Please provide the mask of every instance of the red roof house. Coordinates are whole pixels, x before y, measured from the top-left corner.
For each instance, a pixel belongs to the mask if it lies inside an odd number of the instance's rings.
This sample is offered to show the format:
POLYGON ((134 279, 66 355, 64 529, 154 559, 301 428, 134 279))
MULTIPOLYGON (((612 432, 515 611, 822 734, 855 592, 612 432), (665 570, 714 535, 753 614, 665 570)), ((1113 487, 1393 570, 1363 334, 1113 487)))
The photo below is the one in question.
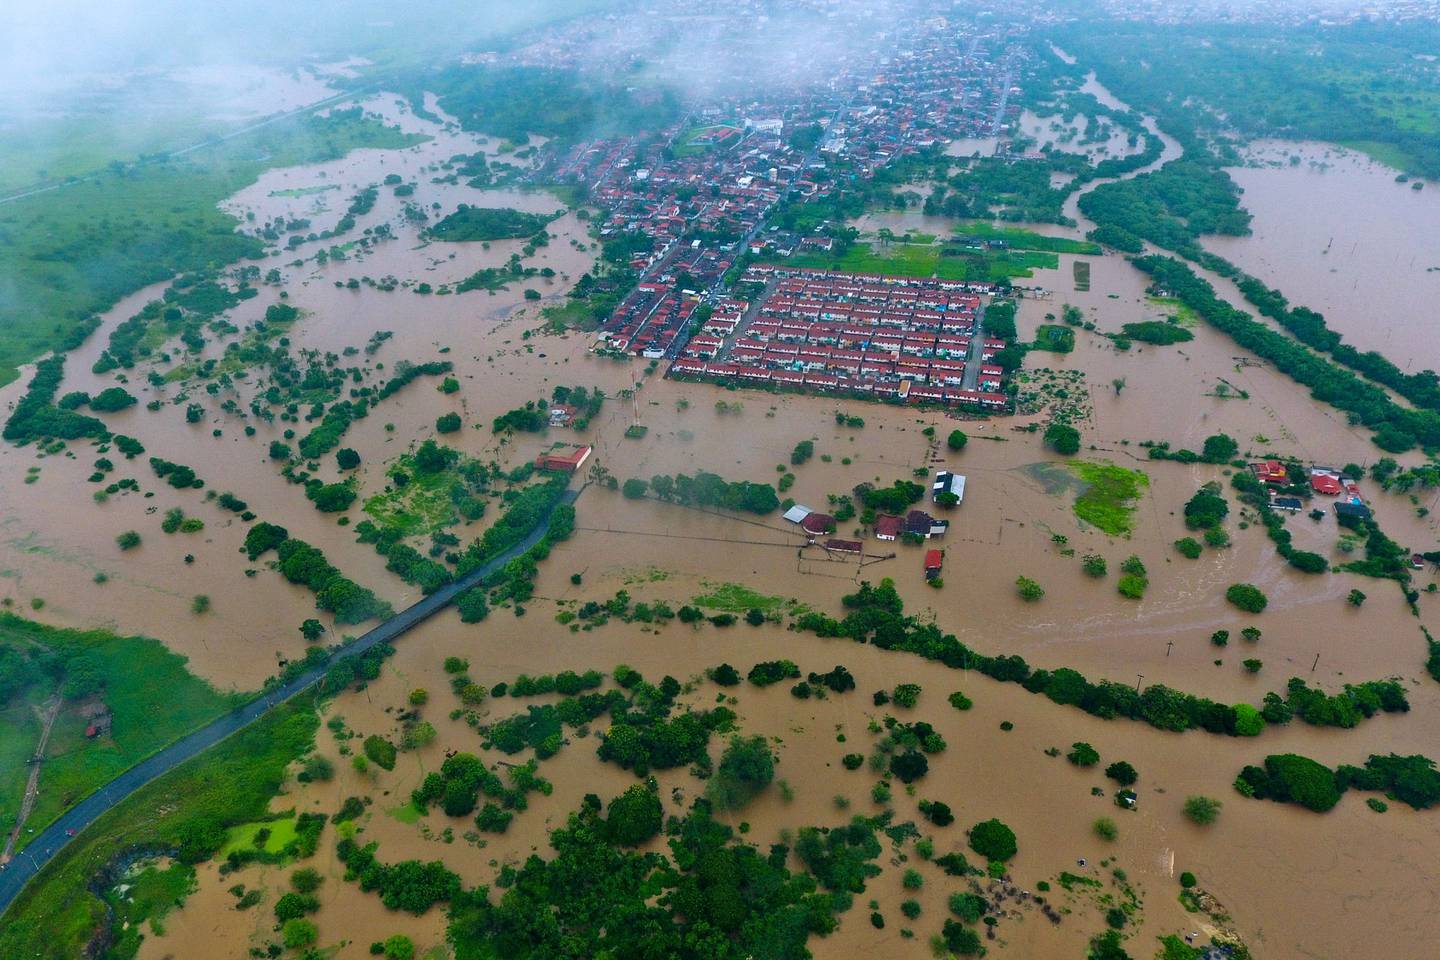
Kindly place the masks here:
POLYGON ((583 445, 566 450, 562 449, 550 451, 542 454, 536 458, 535 465, 538 469, 560 471, 572 473, 578 471, 588 459, 592 452, 592 447, 588 445, 583 445))

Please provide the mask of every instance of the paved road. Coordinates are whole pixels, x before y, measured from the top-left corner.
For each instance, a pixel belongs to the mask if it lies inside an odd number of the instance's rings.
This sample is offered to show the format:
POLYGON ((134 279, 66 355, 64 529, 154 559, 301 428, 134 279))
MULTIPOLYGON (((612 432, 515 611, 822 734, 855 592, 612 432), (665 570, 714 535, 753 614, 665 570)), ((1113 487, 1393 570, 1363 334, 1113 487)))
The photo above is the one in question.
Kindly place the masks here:
MULTIPOLYGON (((143 786, 252 723, 287 700, 313 687, 327 673, 329 660, 236 709, 135 765, 64 813, 15 856, 0 874, 0 912, 5 911, 27 882, 69 842, 72 830, 76 835, 104 813, 143 786)), ((346 656, 360 654, 382 643, 391 642, 453 602, 456 597, 537 544, 548 529, 548 516, 525 539, 489 562, 411 606, 366 633, 337 655, 346 656)), ((564 494, 560 503, 573 503, 581 491, 572 489, 564 494)))
POLYGON ((962 389, 969 390, 978 390, 978 378, 983 360, 984 343, 985 339, 984 320, 986 305, 982 302, 977 311, 976 320, 971 336, 970 348, 965 361, 965 367, 962 380, 962 389))

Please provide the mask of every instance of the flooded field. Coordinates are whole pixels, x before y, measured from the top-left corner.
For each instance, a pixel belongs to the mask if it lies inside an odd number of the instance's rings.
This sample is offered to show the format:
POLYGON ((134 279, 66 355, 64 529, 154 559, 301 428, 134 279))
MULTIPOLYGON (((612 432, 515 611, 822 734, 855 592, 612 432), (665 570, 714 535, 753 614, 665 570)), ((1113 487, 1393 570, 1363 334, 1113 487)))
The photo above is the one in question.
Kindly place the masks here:
MULTIPOLYGON (((584 222, 567 212, 547 226, 553 238, 524 262, 553 270, 495 293, 421 294, 508 261, 526 242, 431 243, 405 215, 407 202, 435 213, 466 203, 553 214, 562 204, 547 193, 431 182, 449 157, 499 147, 418 118, 383 94, 366 107, 431 140, 403 151, 359 151, 332 163, 273 171, 226 203, 242 219, 309 218, 318 230, 336 225, 352 195, 392 174, 416 187, 408 201, 383 186, 358 229, 388 224, 395 237, 319 264, 320 240, 269 260, 282 279, 227 314, 243 330, 283 295, 303 313, 287 334, 295 349, 346 354, 385 330, 392 335, 357 365, 450 360, 461 389, 450 396, 422 377, 351 426, 343 442, 361 455, 357 505, 386 486, 385 465, 434 433, 438 415, 458 412, 468 427, 443 442, 509 470, 557 440, 583 439, 617 479, 702 471, 767 483, 792 470, 791 498, 818 510, 859 483, 925 478, 942 465, 968 475, 965 503, 949 512, 943 587, 926 585, 919 546, 867 539, 865 560, 828 558, 778 517, 723 516, 589 486, 577 502, 577 531, 541 564, 533 600, 467 627, 448 611, 400 640, 380 679, 324 708, 340 730, 395 737, 411 690, 430 692, 421 714, 439 734, 388 771, 351 765, 353 743, 322 724, 317 752, 337 762, 333 781, 291 784, 271 809, 334 813, 348 797, 369 798, 357 839, 378 842, 380 860, 439 859, 469 885, 493 883, 496 868, 547 851, 546 836, 590 793, 611 798, 636 777, 595 757, 596 737, 578 734, 539 770, 552 785, 502 834, 475 834, 468 821, 408 810, 408 794, 455 749, 502 761, 460 717, 443 658, 467 657, 476 682, 628 664, 652 680, 697 681, 682 700, 702 709, 717 697, 704 669, 788 657, 807 672, 844 664, 859 683, 855 692, 801 701, 782 688, 731 687, 743 732, 774 737, 783 781, 730 821, 763 848, 788 829, 877 812, 870 773, 843 769, 842 754, 871 747, 872 692, 914 681, 924 692, 906 719, 931 722, 950 745, 912 793, 896 788, 896 819, 920 823, 940 854, 965 848, 964 826, 999 815, 1020 837, 1011 878, 1028 895, 1050 882, 1059 924, 1017 897, 987 946, 1000 957, 1075 958, 1105 922, 1097 897, 1057 882, 1063 870, 1110 885, 1119 866, 1144 904, 1128 931, 1141 957, 1160 935, 1204 929, 1177 901, 1179 872, 1194 871, 1259 957, 1397 955, 1440 934, 1431 865, 1436 843, 1431 815, 1394 804, 1381 820, 1353 793, 1327 816, 1241 797, 1230 786, 1240 767, 1289 750, 1334 765, 1378 753, 1432 752, 1440 729, 1440 686, 1425 675, 1423 625, 1440 632, 1440 600, 1423 593, 1413 617, 1394 584, 1339 573, 1308 577, 1289 568, 1229 492, 1228 468, 1147 461, 1141 440, 1198 448, 1208 434, 1230 433, 1244 451, 1342 463, 1370 452, 1369 438, 1213 330, 1197 325, 1190 343, 1119 351, 1100 334, 1175 310, 1146 296, 1144 278, 1118 257, 1090 257, 1090 290, 1075 291, 1072 255, 1025 283, 1052 293, 1020 302, 1020 339, 1073 304, 1096 329, 1077 329, 1074 353, 1027 355, 1027 389, 1058 386, 1031 414, 985 421, 901 408, 644 379, 635 404, 612 399, 585 431, 496 439, 491 418, 562 385, 599 386, 614 398, 642 369, 591 355, 588 336, 539 333, 538 308, 558 301, 596 256, 584 222), (1338 731, 1293 723, 1249 740, 1103 720, 985 677, 869 646, 766 625, 609 624, 581 631, 555 617, 618 592, 678 607, 726 582, 838 616, 841 596, 883 576, 893 579, 908 608, 985 654, 1018 653, 1035 666, 1253 704, 1294 676, 1333 692, 1349 681, 1403 679, 1414 710, 1338 731), (1086 487, 1027 427, 1047 421, 1057 403, 1075 414, 1086 444, 1079 457, 1145 472, 1129 534, 1109 534, 1076 518, 1075 500, 1086 487), (1187 560, 1176 551, 1186 501, 1210 479, 1226 487, 1233 545, 1187 560), (1078 740, 1140 770, 1138 809, 1118 809, 1102 776, 1057 757, 1078 740), (1151 583, 1141 601, 1117 593, 1118 566, 1132 554, 1144 561, 1151 583), (1264 614, 1245 615, 1223 600, 1227 586, 1256 583, 1271 599, 1264 614), (1196 827, 1180 811, 1190 794, 1222 798, 1225 810, 1215 826, 1196 827), (920 799, 950 803, 956 825, 932 829, 917 812, 920 799), (1044 599, 1027 604, 1015 590, 1021 574, 1044 587, 1044 599), (1084 554, 1105 556, 1110 575, 1090 578, 1080 568, 1084 554), (1091 823, 1106 815, 1120 824, 1117 841, 1098 840, 1091 823), (815 458, 791 468, 790 452, 800 440, 814 441, 815 458), (963 453, 944 450, 942 437, 958 427, 970 435, 963 453), (865 419, 864 427, 837 427, 836 406, 865 419), (945 702, 958 689, 975 701, 965 713, 945 702), (1363 609, 1344 602, 1354 587, 1371 594, 1363 609), (349 280, 396 278, 392 292, 349 280), (1247 625, 1262 629, 1257 643, 1237 639, 1247 625), (1236 637, 1225 649, 1211 643, 1217 629, 1236 637), (645 438, 624 437, 637 418, 645 438)), ((92 450, 78 443, 60 453, 0 447, 0 591, 44 621, 151 634, 190 658, 190 668, 220 686, 253 689, 305 646, 296 625, 315 614, 312 596, 238 553, 246 528, 193 490, 171 491, 139 459, 118 465, 146 491, 92 501, 92 450), (161 534, 160 514, 178 504, 207 523, 199 534, 161 534), (145 543, 122 554, 114 538, 133 528, 145 543), (191 612, 197 594, 212 598, 209 613, 191 612)), ((156 456, 192 466, 210 489, 230 490, 398 607, 418 596, 331 515, 318 513, 266 454, 287 425, 245 420, 207 399, 201 422, 185 422, 193 387, 166 378, 177 360, 147 362, 126 376, 140 404, 105 419, 156 456)), ((143 960, 241 955, 273 939, 273 910, 289 868, 249 866, 222 877, 213 863, 199 868, 199 890, 141 944, 143 960), (229 886, 262 890, 259 906, 237 911, 229 886)), ((901 888, 907 858, 886 844, 877 876, 831 936, 809 944, 818 958, 920 955, 959 885, 930 868, 921 892, 901 888), (866 922, 871 898, 892 921, 881 931, 866 922), (920 920, 900 921, 900 901, 919 900, 920 920)), ((443 915, 393 913, 345 879, 329 826, 310 865, 325 874, 316 921, 327 956, 363 958, 373 942, 404 932, 423 954, 443 944, 443 915)), ((90 372, 113 328, 162 291, 159 285, 127 299, 68 361, 62 391, 99 392, 117 376, 90 372)), ((1433 544, 1436 521, 1368 482, 1363 486, 1387 532, 1401 543, 1433 544)), ((1335 520, 1289 519, 1297 546, 1340 561, 1335 520)), ((683 768, 658 774, 667 813, 681 813, 703 786, 683 768)), ((868 218, 861 226, 946 234, 950 222, 909 213, 868 218)), ((488 722, 522 711, 530 700, 488 700, 480 710, 488 722)), ((1262 225, 1265 185, 1258 182, 1245 199, 1262 225)), ((1305 169, 1246 172, 1349 181, 1305 169)), ((257 384, 228 386, 242 410, 257 384)), ((224 358, 223 340, 214 337, 200 358, 224 358)), ((0 394, 8 406, 22 393, 25 378, 0 394)), ((333 454, 316 475, 336 480, 333 454)))
POLYGON ((1398 183, 1396 171, 1359 153, 1327 144, 1269 142, 1257 143, 1249 154, 1253 163, 1227 170, 1244 191, 1242 202, 1253 218, 1250 237, 1205 237, 1205 246, 1286 294, 1291 302, 1324 313, 1328 326, 1360 350, 1378 350, 1408 371, 1440 368, 1440 329, 1432 306, 1440 296, 1440 191, 1431 183, 1416 191, 1411 182, 1398 183))

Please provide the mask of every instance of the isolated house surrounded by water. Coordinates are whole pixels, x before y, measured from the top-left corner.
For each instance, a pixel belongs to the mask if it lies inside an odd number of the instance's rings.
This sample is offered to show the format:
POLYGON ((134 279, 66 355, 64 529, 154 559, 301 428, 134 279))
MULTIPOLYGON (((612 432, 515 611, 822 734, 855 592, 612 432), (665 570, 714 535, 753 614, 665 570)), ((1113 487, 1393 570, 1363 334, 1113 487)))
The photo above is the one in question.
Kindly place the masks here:
POLYGON ((568 449, 562 448, 549 451, 538 456, 534 462, 538 469, 573 473, 579 470, 588 460, 592 452, 592 447, 587 445, 573 447, 568 449))

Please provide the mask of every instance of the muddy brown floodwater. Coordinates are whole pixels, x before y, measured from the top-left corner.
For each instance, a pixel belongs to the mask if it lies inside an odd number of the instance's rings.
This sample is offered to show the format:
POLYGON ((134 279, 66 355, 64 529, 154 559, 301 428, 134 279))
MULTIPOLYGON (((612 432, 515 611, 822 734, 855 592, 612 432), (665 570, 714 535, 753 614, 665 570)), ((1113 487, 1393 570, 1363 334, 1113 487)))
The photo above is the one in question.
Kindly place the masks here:
MULTIPOLYGON (((896 819, 917 821, 920 799, 950 803, 957 824, 928 830, 939 854, 964 847, 963 826, 997 815, 1015 827, 1021 848, 1011 874, 1022 891, 1069 870, 1110 882, 1109 866, 1122 868, 1144 900, 1127 948, 1149 957, 1157 936, 1203 929, 1176 901, 1178 872, 1194 871, 1259 957, 1418 956, 1437 936, 1434 815, 1395 804, 1381 817, 1351 794, 1329 815, 1239 797, 1229 786, 1241 766, 1293 750, 1333 765, 1380 753, 1434 753, 1440 730, 1440 687, 1425 674, 1422 625, 1440 631, 1435 597, 1422 593, 1417 620, 1392 584, 1340 573, 1307 577, 1284 566, 1260 528, 1231 508, 1233 546, 1186 561, 1174 549, 1186 499, 1226 469, 1145 460, 1142 439, 1197 447, 1209 433, 1228 432, 1246 449, 1341 463, 1371 457, 1369 439, 1212 329, 1196 325, 1193 342, 1119 352, 1099 334, 1173 309, 1144 297, 1145 279, 1118 257, 1091 257, 1090 291, 1075 291, 1069 255, 1029 282, 1053 293, 1022 301, 1021 338, 1070 302, 1098 327, 1079 331, 1071 355, 1028 354, 1028 377, 1070 376, 1063 401, 1082 410, 1083 456, 1145 471, 1149 480, 1127 536, 1110 536, 1077 520, 1063 463, 1021 428, 1048 415, 958 421, 942 413, 645 379, 636 405, 609 401, 583 438, 618 478, 706 470, 734 479, 774 482, 798 440, 816 442, 787 495, 818 509, 863 481, 889 482, 948 465, 969 476, 965 502, 951 512, 942 589, 924 584, 920 548, 867 540, 867 565, 818 556, 779 517, 726 517, 589 488, 577 503, 577 532, 545 560, 523 619, 507 608, 470 627, 447 612, 403 638, 379 681, 324 708, 354 733, 393 735, 411 689, 431 692, 422 713, 440 736, 387 771, 356 772, 325 725, 317 749, 338 763, 332 782, 289 785, 272 808, 333 813, 347 796, 370 797, 359 839, 378 842, 381 860, 440 859, 472 885, 493 882, 494 866, 547 851, 546 836, 589 793, 613 797, 635 778, 595 758, 595 737, 577 735, 539 771, 556 789, 536 796, 504 835, 470 835, 469 821, 397 816, 412 789, 454 749, 485 754, 476 733, 456 718, 443 658, 467 656, 475 679, 490 686, 519 674, 632 665, 650 678, 691 679, 724 660, 741 669, 783 655, 809 671, 845 664, 860 688, 825 700, 796 701, 785 689, 734 688, 742 730, 774 737, 791 800, 775 787, 732 820, 763 846, 787 829, 875 812, 869 772, 843 770, 841 755, 870 749, 871 692, 914 681, 924 687, 918 708, 895 714, 933 723, 949 743, 912 794, 896 789, 896 819), (1098 719, 984 677, 863 645, 766 627, 608 625, 576 633, 554 619, 571 601, 606 600, 618 590, 677 606, 727 581, 833 613, 859 580, 892 577, 909 607, 977 649, 1125 683, 1162 684, 1229 702, 1256 702, 1294 675, 1333 691, 1346 682, 1400 676, 1414 708, 1343 732, 1293 724, 1249 741, 1098 719), (1045 754, 1082 740, 1140 770, 1138 810, 1119 811, 1099 774, 1045 754), (1151 571, 1145 600, 1125 600, 1114 589, 1119 563, 1132 553, 1151 571), (1271 599, 1263 615, 1244 616, 1222 599, 1234 582, 1258 583, 1271 599), (1205 829, 1184 820, 1180 805, 1192 793, 1224 799, 1220 821, 1205 829), (960 455, 925 437, 925 427, 970 434, 960 455), (1039 603, 1022 603, 1013 583, 1023 573, 1046 588, 1039 603), (1101 815, 1117 820, 1120 839, 1107 845, 1090 828, 1101 815), (1087 578, 1079 557, 1105 555, 1111 576, 1087 578), (865 418, 864 428, 837 428, 836 405, 865 418), (955 689, 975 700, 967 713, 946 704, 955 689), (1343 600, 1357 586, 1371 595, 1360 610, 1343 600), (1219 628, 1237 638, 1222 650, 1208 639, 1219 628), (1251 623, 1263 631, 1253 647, 1237 637, 1251 623), (647 436, 626 440, 636 409, 647 436), (1241 668, 1247 656, 1264 660, 1258 675, 1241 668)), ((90 449, 73 444, 72 455, 0 448, 0 565, 6 597, 46 600, 40 619, 152 634, 190 658, 193 670, 221 685, 252 688, 302 645, 296 626, 314 611, 311 596, 236 553, 245 531, 193 491, 169 491, 139 459, 116 470, 157 494, 91 502, 90 449), (174 504, 208 521, 203 534, 164 536, 157 516, 174 504), (144 545, 122 556, 114 535, 140 529, 144 545), (188 607, 197 592, 212 596, 213 612, 197 618, 188 607)), ((616 395, 642 368, 593 357, 584 334, 522 336, 540 323, 521 290, 445 296, 336 287, 336 281, 388 275, 435 286, 506 261, 516 244, 427 244, 403 220, 400 201, 385 188, 360 228, 390 222, 398 238, 339 262, 285 266, 314 248, 274 258, 290 301, 305 313, 289 334, 295 348, 340 351, 392 330, 372 362, 451 360, 463 389, 447 398, 423 377, 352 425, 343 443, 362 453, 361 498, 383 488, 385 463, 433 433, 437 415, 455 410, 473 425, 445 442, 513 468, 568 431, 496 441, 491 418, 560 384, 596 385, 616 395)), ((263 516, 322 548, 343 571, 399 604, 414 594, 332 518, 318 513, 265 456, 281 429, 260 424, 254 438, 210 401, 203 424, 184 424, 177 386, 147 387, 143 367, 128 378, 142 405, 106 419, 159 456, 191 465, 215 489, 233 489, 263 516)), ((360 151, 332 164, 273 171, 226 205, 240 214, 336 217, 353 192, 394 172, 417 183, 416 204, 484 203, 551 212, 554 197, 430 183, 437 161, 492 146, 421 120, 380 95, 369 106, 433 140, 405 151, 360 151), (297 196, 293 191, 326 183, 342 189, 297 196)), ((202 866, 200 890, 141 944, 142 959, 241 955, 268 942, 288 870, 254 865, 224 878, 202 866), (226 888, 238 882, 266 891, 260 906, 238 913, 226 888)), ((887 844, 882 869, 832 936, 810 942, 817 957, 921 956, 959 883, 926 866, 918 921, 900 919, 904 860, 887 844), (872 897, 889 919, 883 931, 866 922, 872 897)), ((394 914, 343 880, 329 826, 314 863, 324 874, 319 943, 343 960, 368 956, 369 943, 403 931, 424 951, 443 943, 442 913, 394 914)), ((1054 886, 1053 902, 1070 910, 1057 925, 1018 905, 1000 922, 996 956, 1074 958, 1105 922, 1097 902, 1054 886)), ((532 262, 558 274, 530 282, 551 303, 593 262, 583 223, 566 214, 532 262)), ((1429 547, 1437 533, 1409 500, 1364 484, 1383 527, 1399 541, 1429 547)), ((70 360, 62 391, 111 385, 88 371, 112 328, 159 291, 130 297, 70 360)), ((1341 561, 1335 520, 1289 519, 1296 545, 1341 561)), ((661 774, 662 798, 678 788, 686 805, 703 787, 684 770, 661 774)), ((230 315, 242 329, 277 298, 269 286, 230 315)), ((486 703, 491 721, 521 710, 529 700, 486 703)), ((684 701, 713 704, 716 689, 701 681, 684 701)))
POLYGON ((1291 302, 1323 312, 1328 326, 1360 350, 1378 350, 1408 371, 1440 368, 1440 317, 1434 305, 1440 300, 1440 191, 1432 183, 1417 192, 1410 182, 1398 183, 1396 171, 1363 155, 1328 144, 1263 141, 1248 152, 1254 164, 1227 170, 1244 191, 1242 203, 1253 216, 1251 236, 1205 238, 1204 245, 1287 295, 1291 302))

